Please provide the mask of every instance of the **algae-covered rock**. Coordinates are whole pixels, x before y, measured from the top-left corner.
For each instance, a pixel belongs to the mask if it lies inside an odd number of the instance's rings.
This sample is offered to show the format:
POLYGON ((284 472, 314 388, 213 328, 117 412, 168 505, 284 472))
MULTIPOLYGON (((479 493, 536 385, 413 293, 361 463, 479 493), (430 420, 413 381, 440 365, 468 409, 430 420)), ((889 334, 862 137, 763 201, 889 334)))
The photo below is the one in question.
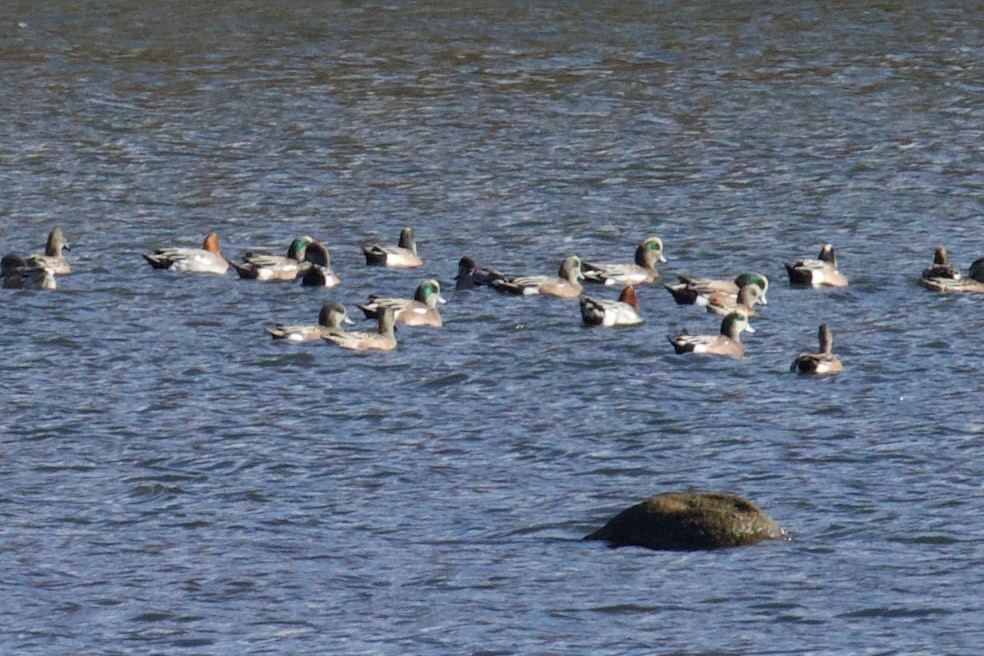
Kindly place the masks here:
POLYGON ((668 493, 655 496, 624 510, 607 522, 605 526, 584 538, 588 540, 606 540, 614 546, 641 546, 658 550, 697 550, 749 545, 768 539, 789 539, 788 533, 754 504, 738 496, 721 493, 668 493))

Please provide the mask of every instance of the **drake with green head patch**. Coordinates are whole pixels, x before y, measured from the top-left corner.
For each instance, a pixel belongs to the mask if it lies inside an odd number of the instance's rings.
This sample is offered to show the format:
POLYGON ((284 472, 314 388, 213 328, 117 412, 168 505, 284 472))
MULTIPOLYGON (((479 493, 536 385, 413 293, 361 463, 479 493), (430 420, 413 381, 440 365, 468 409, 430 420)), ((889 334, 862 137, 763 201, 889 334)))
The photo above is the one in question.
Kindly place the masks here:
POLYGON ((663 254, 663 241, 658 237, 653 236, 646 239, 636 248, 633 264, 599 264, 583 262, 584 279, 589 282, 598 282, 607 285, 630 286, 644 284, 652 284, 661 278, 660 274, 655 265, 659 262, 667 262, 663 254))
POLYGON ((382 309, 389 308, 393 310, 396 322, 411 326, 443 327, 443 322, 436 305, 447 303, 441 295, 439 281, 430 278, 420 283, 417 288, 414 299, 380 297, 375 295, 369 296, 369 302, 359 306, 365 313, 366 318, 377 318, 382 309))

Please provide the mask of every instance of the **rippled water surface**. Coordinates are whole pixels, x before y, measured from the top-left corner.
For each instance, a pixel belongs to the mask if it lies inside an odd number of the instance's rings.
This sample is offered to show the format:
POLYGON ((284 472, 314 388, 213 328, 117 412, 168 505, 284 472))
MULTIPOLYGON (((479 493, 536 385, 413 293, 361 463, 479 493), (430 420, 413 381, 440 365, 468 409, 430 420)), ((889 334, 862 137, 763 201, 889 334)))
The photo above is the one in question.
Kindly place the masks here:
POLYGON ((984 254, 984 37, 981 5, 970 2, 720 2, 500 4, 498 8, 454 9, 444 3, 14 2, 0 26, 0 250, 35 253, 54 224, 67 230, 73 268, 54 293, 5 290, 0 295, 0 482, 0 651, 6 654, 977 654, 984 643, 984 426, 981 379, 982 298, 924 292, 915 281, 941 243, 962 267, 984 254), (566 254, 622 261, 651 233, 667 242, 665 272, 727 277, 757 269, 774 281, 742 361, 676 356, 664 336, 681 328, 714 333, 718 320, 651 286, 639 290, 643 327, 613 330, 581 328, 576 301, 452 291, 461 255, 512 273, 552 273, 566 254), (796 537, 794 541, 712 553, 660 553, 579 541, 614 513, 654 493, 676 490, 722 490, 744 495, 762 506, 796 537), (271 342, 262 330, 274 322, 313 322, 324 298, 354 306, 372 292, 406 296, 428 275, 445 283, 444 330, 402 328, 397 352, 373 355, 271 342), (196 245, 214 229, 230 258, 257 247, 284 250, 291 237, 309 233, 328 244, 343 284, 332 291, 154 271, 138 255, 155 246, 196 245), (833 242, 852 286, 834 291, 789 290, 782 263, 817 253, 822 243, 833 242), (414 226, 426 265, 410 271, 365 268, 359 243, 394 240, 404 225, 414 226), (798 351, 813 349, 820 322, 830 323, 846 371, 830 379, 796 378, 787 368, 798 351))

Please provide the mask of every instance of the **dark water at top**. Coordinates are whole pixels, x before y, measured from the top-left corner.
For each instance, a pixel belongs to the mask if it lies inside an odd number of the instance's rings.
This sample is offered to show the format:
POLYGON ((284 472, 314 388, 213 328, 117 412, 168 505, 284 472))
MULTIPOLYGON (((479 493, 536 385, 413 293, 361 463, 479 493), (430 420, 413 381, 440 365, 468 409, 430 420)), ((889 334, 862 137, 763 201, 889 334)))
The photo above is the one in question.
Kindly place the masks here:
POLYGON ((984 643, 984 416, 981 411, 983 299, 931 294, 915 283, 939 243, 964 267, 984 253, 984 43, 981 5, 972 2, 506 4, 497 8, 456 9, 440 3, 7 2, 0 38, 0 251, 36 252, 54 224, 66 228, 74 270, 53 293, 0 293, 0 652, 7 654, 977 654, 984 643), (646 324, 634 330, 585 330, 573 301, 445 291, 444 330, 403 329, 397 352, 373 355, 272 343, 262 330, 276 321, 314 321, 323 298, 339 298, 351 308, 371 292, 408 296, 421 278, 437 275, 449 289, 460 255, 513 272, 552 273, 567 253, 618 262, 651 233, 666 240, 667 273, 725 276, 757 269, 774 280, 744 361, 676 357, 664 336, 681 328, 714 333, 718 322, 655 287, 639 291, 646 324), (578 541, 615 512, 653 493, 683 489, 731 491, 755 500, 795 536, 794 542, 712 553, 658 553, 578 541), (151 271, 138 254, 154 246, 195 245, 214 229, 230 258, 257 246, 281 250, 300 233, 328 243, 343 286, 325 291, 151 271), (789 290, 781 264, 816 252, 833 242, 852 286, 838 291, 789 290), (367 239, 393 241, 404 224, 415 227, 426 266, 414 271, 367 269, 357 246, 367 239), (795 353, 815 347, 816 326, 829 322, 847 370, 831 380, 798 378, 786 372, 795 353))

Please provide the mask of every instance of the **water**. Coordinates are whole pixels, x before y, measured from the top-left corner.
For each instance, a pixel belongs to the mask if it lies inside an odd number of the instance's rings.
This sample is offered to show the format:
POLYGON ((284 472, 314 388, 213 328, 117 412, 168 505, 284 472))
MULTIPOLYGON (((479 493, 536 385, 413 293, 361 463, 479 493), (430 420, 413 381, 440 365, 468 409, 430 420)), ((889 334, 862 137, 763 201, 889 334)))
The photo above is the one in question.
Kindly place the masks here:
POLYGON ((931 294, 915 283, 940 243, 963 268, 982 254, 982 12, 976 3, 653 3, 630 7, 509 4, 496 8, 449 8, 441 4, 219 2, 214 8, 138 3, 10 3, 0 33, 0 248, 35 253, 54 224, 66 228, 74 270, 52 294, 5 290, 0 296, 2 397, 0 471, 0 652, 14 654, 702 654, 977 653, 983 638, 984 542, 980 298, 931 294), (743 362, 675 356, 664 336, 679 329, 714 333, 718 319, 676 304, 658 286, 639 291, 645 325, 627 330, 583 330, 574 301, 449 292, 459 256, 517 273, 552 273, 567 253, 618 262, 651 233, 667 242, 665 273, 729 276, 751 268, 770 275, 774 283, 743 362), (796 541, 714 553, 659 553, 579 541, 617 511, 659 491, 734 491, 756 501, 794 535, 796 541), (445 284, 444 330, 402 329, 397 352, 371 355, 270 342, 263 326, 314 320, 325 297, 355 305, 372 292, 406 296, 429 275, 445 284), (195 245, 213 229, 231 258, 259 246, 283 251, 292 237, 309 233, 329 244, 342 287, 326 290, 152 271, 138 254, 155 246, 195 245), (781 263, 817 253, 824 242, 834 242, 851 287, 828 291, 788 290, 781 263), (394 241, 404 224, 414 226, 426 265, 414 271, 367 269, 357 246, 366 240, 394 241), (820 322, 830 323, 846 372, 827 380, 791 376, 787 368, 798 351, 813 349, 820 322))

